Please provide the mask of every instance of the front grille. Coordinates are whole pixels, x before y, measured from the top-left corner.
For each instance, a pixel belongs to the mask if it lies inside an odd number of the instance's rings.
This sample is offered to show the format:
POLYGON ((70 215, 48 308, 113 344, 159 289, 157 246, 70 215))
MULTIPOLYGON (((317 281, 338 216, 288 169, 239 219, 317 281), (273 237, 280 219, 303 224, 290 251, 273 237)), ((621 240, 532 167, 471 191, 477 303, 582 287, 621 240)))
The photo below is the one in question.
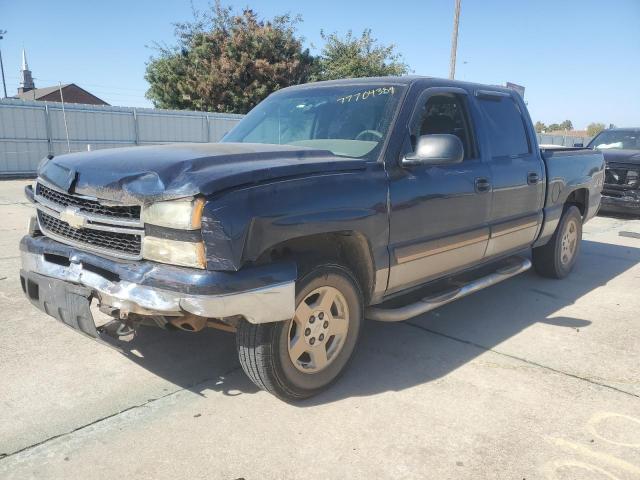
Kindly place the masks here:
POLYGON ((141 235, 112 232, 87 228, 76 229, 72 227, 67 223, 42 211, 38 212, 40 225, 45 231, 67 240, 72 243, 81 247, 84 245, 90 249, 96 249, 119 256, 126 255, 126 256, 135 257, 139 256, 141 252, 141 235))
POLYGON ((63 193, 48 187, 38 182, 36 189, 36 194, 46 200, 62 207, 78 207, 80 211, 95 215, 128 220, 140 220, 140 206, 106 206, 101 204, 97 201, 63 193))
POLYGON ((624 190, 629 189, 636 189, 640 187, 640 167, 633 168, 629 168, 629 166, 623 165, 610 164, 606 166, 605 175, 605 191, 607 187, 615 189, 620 189, 624 190))
POLYGON ((625 185, 627 178, 627 168, 607 168, 605 172, 605 183, 611 185, 625 185))

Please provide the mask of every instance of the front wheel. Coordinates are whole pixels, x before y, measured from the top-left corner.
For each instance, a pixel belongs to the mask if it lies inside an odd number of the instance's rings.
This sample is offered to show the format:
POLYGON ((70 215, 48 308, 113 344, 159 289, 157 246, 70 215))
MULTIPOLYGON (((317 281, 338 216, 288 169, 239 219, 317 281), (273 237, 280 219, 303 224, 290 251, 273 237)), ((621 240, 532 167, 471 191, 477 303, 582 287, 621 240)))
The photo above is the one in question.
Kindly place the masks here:
POLYGON ((561 279, 567 276, 572 270, 578 255, 582 238, 582 218, 579 210, 574 204, 565 209, 556 230, 548 243, 540 247, 534 248, 532 257, 534 267, 539 274, 546 277, 561 279))
POLYGON ((243 370, 258 387, 286 400, 297 400, 307 398, 323 390, 336 380, 345 369, 354 351, 360 332, 363 319, 363 302, 360 288, 350 272, 340 266, 324 265, 315 268, 298 281, 296 287, 296 307, 294 318, 288 321, 254 325, 243 320, 239 324, 236 338, 239 358, 243 370))

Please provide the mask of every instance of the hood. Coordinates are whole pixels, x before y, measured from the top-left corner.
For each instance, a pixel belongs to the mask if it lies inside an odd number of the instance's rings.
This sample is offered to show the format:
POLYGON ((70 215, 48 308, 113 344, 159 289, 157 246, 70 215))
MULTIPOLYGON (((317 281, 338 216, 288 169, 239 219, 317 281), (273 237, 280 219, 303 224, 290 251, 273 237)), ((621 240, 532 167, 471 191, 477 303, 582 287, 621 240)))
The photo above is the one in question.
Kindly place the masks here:
POLYGON ((117 202, 140 204, 202 194, 207 195, 233 187, 287 177, 319 173, 364 169, 366 165, 364 160, 336 157, 330 151, 284 145, 233 143, 200 143, 120 148, 67 154, 44 161, 38 170, 38 176, 65 191, 117 202))
POLYGON ((622 149, 598 149, 603 155, 606 162, 610 163, 633 164, 640 165, 640 150, 622 149))

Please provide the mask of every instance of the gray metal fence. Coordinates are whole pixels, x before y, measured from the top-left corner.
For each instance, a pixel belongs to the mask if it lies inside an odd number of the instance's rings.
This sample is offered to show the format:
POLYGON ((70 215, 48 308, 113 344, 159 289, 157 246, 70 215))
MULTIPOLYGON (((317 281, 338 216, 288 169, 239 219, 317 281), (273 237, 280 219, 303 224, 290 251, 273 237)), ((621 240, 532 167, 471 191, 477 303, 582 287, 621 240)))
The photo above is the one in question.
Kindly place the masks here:
POLYGON ((140 108, 66 104, 56 103, 5 99, 0 101, 0 175, 33 174, 42 158, 47 155, 107 148, 181 142, 214 142, 219 140, 241 119, 242 115, 187 111, 163 110, 140 108))
MULTIPOLYGON (((242 115, 140 108, 66 104, 45 102, 4 99, 0 101, 0 175, 33 174, 42 158, 49 154, 57 155, 62 153, 128 146, 182 142, 217 142, 241 119, 242 115)), ((592 137, 578 137, 538 134, 538 143, 571 146, 578 143, 587 144, 592 137)))
POLYGON ((557 145, 569 147, 572 147, 577 144, 581 144, 585 147, 593 137, 582 137, 559 135, 537 134, 539 144, 557 145))

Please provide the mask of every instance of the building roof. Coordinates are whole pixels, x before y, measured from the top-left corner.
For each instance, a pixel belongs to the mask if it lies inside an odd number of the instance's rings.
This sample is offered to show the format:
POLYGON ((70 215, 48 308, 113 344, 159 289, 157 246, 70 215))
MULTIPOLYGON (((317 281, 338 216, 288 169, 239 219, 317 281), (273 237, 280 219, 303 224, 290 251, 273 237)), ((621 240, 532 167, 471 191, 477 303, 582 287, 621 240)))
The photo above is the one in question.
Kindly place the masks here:
POLYGON ((41 88, 38 88, 21 93, 16 94, 16 98, 19 98, 27 100, 38 100, 38 99, 56 91, 61 88, 63 89, 74 84, 64 84, 60 86, 59 85, 41 88))
POLYGON ((21 70, 29 70, 27 61, 26 57, 26 53, 24 47, 22 50, 22 63, 21 70))
MULTIPOLYGON (((35 89, 22 92, 17 94, 14 98, 25 100, 52 100, 45 98, 49 95, 58 93, 61 88, 63 91, 63 97, 69 94, 69 92, 65 93, 66 89, 70 89, 71 94, 68 103, 79 103, 76 101, 74 102, 72 97, 74 93, 81 92, 86 96, 96 100, 98 102, 81 102, 84 103, 95 103, 108 105, 108 103, 74 83, 65 84, 35 89)), ((67 99, 65 98, 65 103, 67 103, 67 99)))

